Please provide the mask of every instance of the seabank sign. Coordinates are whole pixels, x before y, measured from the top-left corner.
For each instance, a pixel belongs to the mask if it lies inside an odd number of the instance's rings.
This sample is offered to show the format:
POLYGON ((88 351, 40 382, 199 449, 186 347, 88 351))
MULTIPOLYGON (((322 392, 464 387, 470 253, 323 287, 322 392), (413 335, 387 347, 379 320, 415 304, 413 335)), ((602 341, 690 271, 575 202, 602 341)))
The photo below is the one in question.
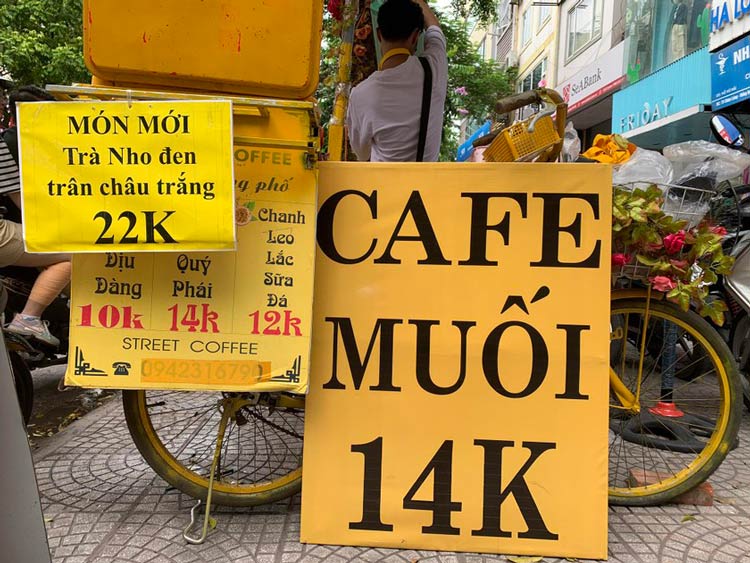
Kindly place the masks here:
POLYGON ((611 172, 608 166, 554 165, 554 184, 548 180, 553 167, 533 164, 431 165, 332 163, 321 165, 311 379, 306 413, 302 534, 304 542, 601 558, 606 558, 609 261, 611 172))

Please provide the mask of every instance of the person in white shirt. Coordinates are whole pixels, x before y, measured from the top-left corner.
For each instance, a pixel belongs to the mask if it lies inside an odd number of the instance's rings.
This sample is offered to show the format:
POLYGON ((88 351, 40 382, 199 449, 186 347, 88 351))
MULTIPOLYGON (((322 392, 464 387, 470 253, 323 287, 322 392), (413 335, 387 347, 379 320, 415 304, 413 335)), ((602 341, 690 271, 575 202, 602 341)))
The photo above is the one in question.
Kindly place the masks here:
POLYGON ((420 32, 425 29, 423 56, 429 64, 432 74, 432 85, 423 161, 437 161, 440 151, 447 84, 447 66, 446 41, 437 19, 424 0, 387 0, 378 12, 377 31, 382 53, 380 69, 351 90, 347 115, 347 129, 351 146, 360 161, 385 162, 412 162, 417 160, 417 154, 425 72, 415 53, 420 32))

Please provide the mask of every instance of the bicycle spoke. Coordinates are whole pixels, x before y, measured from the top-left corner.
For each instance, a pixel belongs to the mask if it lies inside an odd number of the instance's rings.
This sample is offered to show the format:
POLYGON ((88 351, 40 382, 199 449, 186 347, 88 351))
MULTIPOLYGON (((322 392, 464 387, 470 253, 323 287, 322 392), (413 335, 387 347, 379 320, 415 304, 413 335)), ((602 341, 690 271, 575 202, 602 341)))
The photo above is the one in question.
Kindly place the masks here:
MULTIPOLYGON (((276 409, 266 406, 253 404, 241 408, 237 420, 232 419, 227 427, 222 447, 220 471, 217 475, 217 483, 225 483, 229 486, 253 488, 257 484, 265 485, 296 470, 300 467, 302 446, 301 439, 292 437, 301 435, 305 411, 297 409, 276 409)), ((206 480, 212 462, 220 416, 219 404, 221 395, 217 393, 205 393, 167 392, 148 392, 145 402, 151 425, 164 448, 181 464, 201 478, 206 480)))

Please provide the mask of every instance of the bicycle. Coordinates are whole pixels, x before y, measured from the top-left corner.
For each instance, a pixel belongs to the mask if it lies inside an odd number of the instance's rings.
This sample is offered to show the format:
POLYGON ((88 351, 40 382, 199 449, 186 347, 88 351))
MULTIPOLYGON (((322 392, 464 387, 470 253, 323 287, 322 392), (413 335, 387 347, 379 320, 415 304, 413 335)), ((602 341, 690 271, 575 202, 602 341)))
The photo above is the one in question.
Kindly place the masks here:
MULTIPOLYGON (((694 311, 685 311, 648 286, 613 289, 611 301, 610 399, 609 496, 610 504, 647 505, 664 503, 703 482, 719 466, 736 440, 741 415, 741 389, 729 348, 709 324, 694 311)), ((123 401, 127 423, 134 442, 151 467, 171 485, 195 498, 206 499, 211 465, 218 464, 212 499, 217 505, 252 506, 283 499, 300 491, 304 401, 302 396, 268 393, 215 393, 152 391, 123 391, 123 401), (223 423, 226 430, 219 461, 214 454, 215 436, 223 423)), ((567 112, 557 92, 541 89, 498 101, 498 110, 503 114, 532 103, 545 104, 538 114, 499 133, 512 149, 498 154, 512 154, 514 160, 534 158, 554 162, 560 153, 567 112), (544 138, 541 144, 534 142, 535 131, 544 138), (518 152, 515 139, 527 146, 518 152), (556 111, 555 126, 549 116, 556 111)))

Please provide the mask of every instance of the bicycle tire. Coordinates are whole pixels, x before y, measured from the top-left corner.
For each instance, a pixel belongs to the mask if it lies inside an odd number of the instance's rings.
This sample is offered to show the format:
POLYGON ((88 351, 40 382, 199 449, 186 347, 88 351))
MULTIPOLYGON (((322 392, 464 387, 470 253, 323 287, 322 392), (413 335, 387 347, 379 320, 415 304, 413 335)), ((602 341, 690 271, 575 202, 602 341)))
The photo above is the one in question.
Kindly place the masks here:
POLYGON ((642 323, 637 326, 646 327, 646 341, 650 324, 672 327, 701 348, 701 360, 712 369, 687 379, 678 379, 674 403, 684 415, 667 418, 651 410, 663 399, 662 367, 665 363, 662 357, 653 358, 653 352, 645 343, 643 359, 634 343, 622 338, 622 352, 611 355, 616 361, 613 369, 620 382, 633 391, 637 382, 641 383, 637 414, 624 411, 622 405, 613 399, 610 408, 609 503, 616 505, 646 506, 666 503, 703 482, 713 473, 736 443, 741 417, 741 386, 732 355, 727 345, 709 323, 692 311, 684 311, 676 305, 655 296, 650 302, 644 297, 612 298, 611 319, 619 319, 618 324, 632 327, 631 314, 644 318, 648 307, 648 324, 642 323), (639 361, 650 372, 644 376, 640 368, 634 378, 626 372, 628 350, 634 364, 639 361), (683 435, 687 429, 691 434, 689 445, 682 450, 674 434, 683 435), (632 459, 637 448, 643 449, 642 458, 631 464, 632 459), (643 478, 639 480, 632 475, 643 468, 643 478), (659 376, 652 375, 658 370, 659 376))
MULTIPOLYGON (((168 396, 173 403, 189 405, 172 412, 180 422, 178 413, 193 414, 182 418, 188 428, 192 419, 207 416, 198 413, 202 408, 201 404, 206 406, 209 418, 218 424, 219 410, 211 414, 212 398, 222 395, 197 392, 139 391, 123 391, 123 406, 128 428, 135 444, 148 465, 169 484, 191 497, 206 501, 210 463, 213 458, 215 434, 210 431, 214 426, 213 421, 205 432, 194 428, 179 443, 179 433, 168 435, 169 425, 158 428, 153 421, 158 409, 168 396), (186 448, 200 449, 206 455, 199 456, 195 453, 186 457, 186 448), (147 393, 153 396, 150 404, 147 393), (171 438, 178 435, 177 443, 171 438)), ((232 479, 233 472, 227 472, 226 460, 232 457, 229 451, 235 430, 237 438, 237 466, 240 459, 240 429, 249 422, 238 425, 236 420, 230 420, 224 443, 222 468, 214 483, 212 502, 218 505, 241 507, 247 507, 275 502, 290 497, 301 490, 301 434, 297 459, 285 464, 277 473, 250 483, 249 470, 243 472, 244 481, 232 479)), ((265 454, 257 450, 251 452, 250 458, 261 457, 267 462, 274 457, 266 445, 265 454)), ((288 444, 277 444, 283 455, 285 448, 290 451, 288 444)), ((251 418, 260 415, 245 413, 251 418)))
POLYGON ((23 419, 25 425, 28 424, 31 417, 33 406, 33 397, 34 393, 33 380, 30 370, 24 360, 14 351, 9 351, 8 355, 20 408, 23 419))

